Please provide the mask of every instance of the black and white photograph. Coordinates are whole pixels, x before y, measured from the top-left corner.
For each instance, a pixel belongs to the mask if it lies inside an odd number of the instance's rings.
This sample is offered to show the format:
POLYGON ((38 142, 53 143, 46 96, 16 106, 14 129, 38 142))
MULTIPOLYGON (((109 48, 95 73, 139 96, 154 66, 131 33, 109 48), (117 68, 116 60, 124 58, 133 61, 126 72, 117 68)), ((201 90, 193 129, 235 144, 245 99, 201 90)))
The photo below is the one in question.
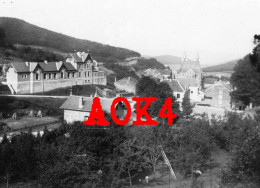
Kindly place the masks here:
POLYGON ((260 0, 254 0, 16 0, 0 0, 0 188, 260 188, 260 11, 260 0))

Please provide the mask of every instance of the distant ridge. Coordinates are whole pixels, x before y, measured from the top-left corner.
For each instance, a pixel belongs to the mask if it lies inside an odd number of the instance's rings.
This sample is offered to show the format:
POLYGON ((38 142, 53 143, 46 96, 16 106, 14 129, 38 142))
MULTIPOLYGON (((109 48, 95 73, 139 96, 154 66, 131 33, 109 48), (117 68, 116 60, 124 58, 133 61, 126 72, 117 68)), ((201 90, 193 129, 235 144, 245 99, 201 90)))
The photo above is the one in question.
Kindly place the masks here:
POLYGON ((203 68, 203 71, 206 72, 228 72, 233 71, 233 69, 237 63, 238 59, 236 59, 234 60, 228 61, 228 62, 213 66, 211 66, 203 68))
POLYGON ((162 56, 158 56, 154 57, 156 60, 166 65, 171 64, 177 64, 181 63, 182 58, 177 56, 167 55, 160 55, 162 56))
MULTIPOLYGON (((169 55, 160 55, 162 56, 158 56, 154 57, 156 60, 160 62, 166 66, 169 66, 173 64, 181 64, 182 60, 182 58, 177 56, 169 55)), ((188 59, 188 61, 194 61, 189 59, 188 59)))
POLYGON ((99 61, 106 62, 111 62, 122 61, 127 58, 132 57, 140 57, 140 53, 130 50, 122 48, 106 45, 88 40, 79 39, 45 29, 31 24, 19 19, 13 18, 4 17, 0 17, 0 28, 3 28, 5 33, 5 41, 10 44, 17 44, 28 45, 52 48, 66 53, 75 51, 89 51, 94 58, 99 61))

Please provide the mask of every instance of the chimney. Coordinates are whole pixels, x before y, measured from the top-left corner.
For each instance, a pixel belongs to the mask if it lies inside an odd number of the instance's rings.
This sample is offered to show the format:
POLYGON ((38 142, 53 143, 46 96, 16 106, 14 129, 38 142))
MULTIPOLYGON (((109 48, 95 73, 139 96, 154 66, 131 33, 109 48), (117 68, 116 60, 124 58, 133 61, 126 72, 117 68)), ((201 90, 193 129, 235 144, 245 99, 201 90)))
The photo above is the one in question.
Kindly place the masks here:
POLYGON ((79 97, 79 108, 83 108, 83 97, 79 97))
POLYGON ((116 83, 117 79, 115 76, 115 81, 116 83))
POLYGON ((46 60, 43 61, 45 62, 43 63, 48 64, 48 61, 46 60))
POLYGON ((29 66, 29 62, 25 62, 26 66, 29 66))
POLYGON ((81 52, 77 52, 77 54, 80 58, 81 56, 81 52))
POLYGON ((129 82, 130 81, 130 77, 128 77, 129 82))

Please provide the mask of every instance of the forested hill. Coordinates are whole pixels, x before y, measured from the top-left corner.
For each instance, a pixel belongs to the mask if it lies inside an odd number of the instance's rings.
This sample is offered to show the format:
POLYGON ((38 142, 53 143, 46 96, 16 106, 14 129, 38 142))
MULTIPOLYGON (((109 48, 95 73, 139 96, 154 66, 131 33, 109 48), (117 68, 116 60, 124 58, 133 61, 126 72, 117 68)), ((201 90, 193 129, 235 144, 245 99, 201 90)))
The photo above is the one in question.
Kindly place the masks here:
POLYGON ((234 60, 221 64, 213 66, 211 66, 203 68, 203 71, 206 72, 220 72, 233 71, 234 68, 237 63, 238 60, 234 60))
POLYGON ((122 48, 110 46, 95 42, 87 40, 79 39, 45 29, 31 24, 19 19, 14 18, 0 17, 0 28, 1 32, 5 39, 5 42, 11 44, 18 44, 40 46, 47 47, 62 51, 66 53, 75 51, 89 51, 95 59, 99 61, 110 62, 121 61, 127 58, 132 57, 140 57, 139 53, 134 51, 122 48))

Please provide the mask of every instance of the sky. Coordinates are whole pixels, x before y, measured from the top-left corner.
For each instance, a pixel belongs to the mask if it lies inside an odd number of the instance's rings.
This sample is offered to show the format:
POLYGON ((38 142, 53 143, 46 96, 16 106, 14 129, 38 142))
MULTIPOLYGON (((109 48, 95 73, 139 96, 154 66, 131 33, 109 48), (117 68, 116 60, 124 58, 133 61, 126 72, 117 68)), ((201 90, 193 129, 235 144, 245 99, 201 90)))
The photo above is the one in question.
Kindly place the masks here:
POLYGON ((206 65, 212 65, 243 57, 252 51, 254 34, 260 34, 260 0, 0 0, 0 16, 19 18, 35 25, 57 32, 72 36, 77 38, 86 39, 114 46, 126 48, 140 52, 143 55, 150 56, 167 55, 182 56, 185 50, 189 59, 195 59, 197 52, 200 56, 201 64, 206 65))

